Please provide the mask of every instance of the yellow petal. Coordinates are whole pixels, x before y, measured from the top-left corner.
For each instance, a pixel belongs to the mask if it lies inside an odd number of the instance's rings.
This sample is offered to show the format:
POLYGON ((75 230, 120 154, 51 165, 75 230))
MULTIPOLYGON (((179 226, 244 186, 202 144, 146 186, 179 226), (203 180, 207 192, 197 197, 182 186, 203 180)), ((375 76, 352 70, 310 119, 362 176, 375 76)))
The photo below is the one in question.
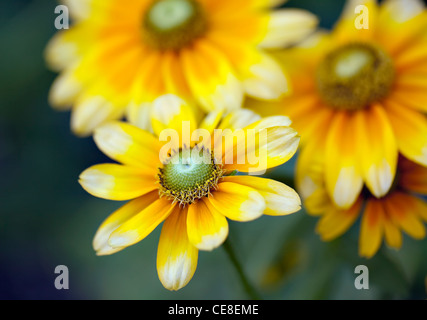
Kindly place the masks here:
POLYGON ((94 133, 94 139, 99 149, 112 159, 127 165, 143 168, 152 168, 154 175, 160 164, 159 153, 162 144, 151 133, 124 122, 113 121, 97 128, 94 133))
POLYGON ((377 105, 373 105, 368 109, 362 110, 355 113, 355 125, 357 141, 356 147, 358 151, 357 155, 358 157, 362 175, 367 186, 374 195, 378 198, 384 196, 389 190, 394 180, 397 165, 398 151, 393 131, 386 114, 381 106, 377 105))
POLYGON ((408 108, 406 108, 401 105, 390 100, 387 100, 385 105, 386 107, 387 114, 392 125, 400 152, 407 158, 422 165, 427 165, 427 119, 425 115, 408 108))
POLYGON ((359 241, 359 254, 364 257, 371 258, 377 252, 381 245, 384 233, 384 227, 385 213, 383 205, 381 200, 374 199, 370 199, 367 203, 366 207, 364 211, 361 223, 361 227, 359 241))
POLYGON ((151 113, 151 121, 154 132, 162 141, 167 141, 166 137, 170 136, 173 139, 179 138, 179 141, 174 141, 170 142, 174 145, 174 149, 178 149, 184 145, 191 146, 191 136, 193 131, 197 129, 197 121, 194 113, 190 106, 182 99, 172 94, 168 94, 160 97, 154 101, 151 113), (170 133, 176 133, 171 136, 170 133))
POLYGON ((90 167, 79 176, 79 182, 86 191, 95 196, 106 199, 113 200, 127 200, 136 198, 156 189, 157 189, 155 171, 139 168, 130 167, 117 164, 101 164, 90 167))
POLYGON ((425 237, 426 232, 425 228, 418 215, 418 212, 414 211, 414 207, 417 207, 414 204, 414 197, 410 195, 397 191, 396 191, 389 195, 386 199, 384 203, 386 208, 387 213, 395 224, 399 226, 408 234, 414 238, 421 239, 425 237))
POLYGON ((126 115, 127 119, 131 124, 149 132, 153 132, 151 121, 151 110, 152 104, 147 102, 138 104, 132 101, 128 106, 126 111, 126 115))
POLYGON ((181 60, 186 77, 190 88, 192 92, 204 109, 206 111, 211 111, 216 109, 223 110, 233 110, 241 107, 244 95, 243 88, 227 58, 217 49, 206 41, 198 41, 191 50, 187 49, 183 50, 181 54, 181 60))
POLYGON ((235 130, 236 129, 241 129, 252 124, 261 119, 261 116, 254 112, 248 109, 237 109, 239 110, 234 110, 228 113, 221 121, 217 128, 222 130, 227 129, 235 130))
POLYGON ((198 249, 192 245, 187 236, 187 209, 182 209, 176 208, 172 214, 167 218, 163 225, 158 246, 157 261, 157 269, 159 278, 164 287, 169 290, 178 290, 187 285, 193 276, 196 270, 198 257, 198 249))
POLYGON ((401 247, 402 243, 402 234, 399 228, 394 222, 389 219, 385 219, 384 222, 384 234, 387 245, 393 248, 398 249, 401 247))
POLYGON ((398 184, 403 188, 412 192, 425 195, 427 192, 427 168, 423 166, 417 164, 405 158, 401 157, 399 160, 399 166, 398 164, 399 172, 399 179, 398 184))
POLYGON ((271 12, 269 21, 267 34, 260 44, 260 46, 267 48, 280 48, 294 44, 308 36, 315 28, 318 23, 318 20, 316 16, 309 12, 301 9, 279 9, 271 12))
POLYGON ((61 111, 70 109, 72 105, 75 101, 82 89, 82 84, 75 78, 72 69, 61 74, 56 78, 51 87, 49 94, 49 102, 52 107, 56 109, 61 111))
POLYGON ((266 203, 266 208, 263 214, 275 216, 291 214, 300 210, 301 208, 301 201, 299 195, 291 188, 280 182, 269 179, 250 176, 228 176, 223 179, 224 182, 230 182, 250 187, 256 190, 263 196, 266 203))
POLYGON ((175 207, 169 200, 163 199, 158 199, 153 202, 143 210, 129 219, 116 229, 112 233, 109 238, 108 243, 112 248, 121 248, 130 246, 144 239, 148 235, 171 214, 175 207))
POLYGON ((213 134, 215 129, 217 128, 223 116, 223 112, 220 110, 216 110, 218 111, 213 111, 207 114, 202 121, 199 126, 198 131, 199 129, 207 131, 211 135, 213 134))
POLYGON ((252 63, 244 77, 243 85, 246 92, 249 96, 259 99, 266 100, 274 100, 278 99, 287 93, 289 93, 289 87, 288 80, 278 62, 268 55, 259 51, 256 56, 256 59, 252 63))
POLYGON ((210 210, 212 206, 218 211, 231 220, 242 221, 250 221, 259 218, 263 213, 266 207, 265 201, 262 195, 253 188, 230 182, 222 182, 209 198, 209 200, 206 204, 210 210))
POLYGON ((78 59, 78 53, 79 51, 78 46, 74 40, 74 39, 78 37, 78 33, 80 32, 81 28, 77 27, 73 27, 73 28, 66 30, 58 32, 49 42, 45 50, 44 55, 49 67, 50 68, 55 71, 60 71, 69 67, 73 65, 78 59))
POLYGON ((394 0, 392 1, 385 1, 381 8, 379 15, 378 32, 378 38, 392 55, 406 50, 414 41, 416 42, 424 32, 425 28, 427 25, 427 14, 425 11, 425 5, 420 0, 394 0))
POLYGON ((358 164, 357 152, 355 151, 354 146, 357 145, 357 139, 354 118, 350 113, 344 111, 336 114, 331 125, 326 139, 325 154, 325 167, 326 187, 329 194, 337 206, 346 209, 350 208, 356 200, 363 186, 363 179, 358 164))
POLYGON ((223 149, 217 147, 218 137, 215 137, 215 154, 219 153, 219 151, 223 151, 223 161, 225 170, 238 170, 242 172, 261 173, 270 168, 281 165, 290 159, 295 153, 298 147, 300 139, 297 132, 293 129, 287 126, 289 119, 286 117, 273 117, 265 118, 247 127, 242 131, 224 132, 224 138, 223 149))
POLYGON ((330 206, 325 213, 321 218, 316 226, 316 230, 320 235, 323 241, 329 241, 334 239, 340 236, 346 232, 353 224, 358 217, 362 206, 362 200, 360 196, 353 206, 346 210, 340 209, 334 206, 330 206))
POLYGON ((76 19, 77 21, 82 20, 88 18, 91 12, 91 7, 90 5, 91 1, 83 0, 62 0, 60 1, 69 8, 70 15, 72 15, 73 19, 76 19))
POLYGON ((108 217, 101 225, 98 229, 93 240, 93 247, 97 254, 98 255, 109 255, 118 252, 124 248, 113 248, 108 244, 108 240, 112 232, 115 230, 125 222, 137 214, 142 211, 149 205, 158 199, 158 191, 154 191, 135 199, 130 201, 117 210, 108 217))
POLYGON ((84 96, 77 101, 75 106, 73 107, 71 121, 71 127, 74 133, 79 136, 87 136, 92 134, 95 128, 109 121, 121 118, 124 113, 124 109, 115 106, 110 102, 99 96, 84 96))
POLYGON ((373 39, 378 23, 378 6, 375 0, 348 0, 343 11, 343 13, 333 31, 333 35, 338 42, 347 43, 350 41, 370 41, 373 39), (356 12, 356 8, 362 10, 356 12))
POLYGON ((193 245, 200 250, 205 250, 210 251, 218 247, 224 242, 228 235, 228 223, 224 215, 213 207, 208 208, 205 202, 209 200, 202 199, 188 206, 187 227, 188 238, 193 245))

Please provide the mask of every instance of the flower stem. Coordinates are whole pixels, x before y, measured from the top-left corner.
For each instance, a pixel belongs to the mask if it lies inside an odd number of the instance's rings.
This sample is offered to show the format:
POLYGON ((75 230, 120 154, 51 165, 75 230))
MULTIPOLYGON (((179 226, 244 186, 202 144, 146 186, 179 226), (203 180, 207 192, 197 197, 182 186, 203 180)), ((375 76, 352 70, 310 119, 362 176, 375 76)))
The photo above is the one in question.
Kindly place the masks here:
POLYGON ((237 257, 234 250, 232 245, 231 242, 228 237, 224 243, 223 246, 229 257, 238 274, 242 284, 246 292, 251 299, 255 300, 259 300, 261 299, 259 295, 249 281, 243 270, 242 266, 237 257))

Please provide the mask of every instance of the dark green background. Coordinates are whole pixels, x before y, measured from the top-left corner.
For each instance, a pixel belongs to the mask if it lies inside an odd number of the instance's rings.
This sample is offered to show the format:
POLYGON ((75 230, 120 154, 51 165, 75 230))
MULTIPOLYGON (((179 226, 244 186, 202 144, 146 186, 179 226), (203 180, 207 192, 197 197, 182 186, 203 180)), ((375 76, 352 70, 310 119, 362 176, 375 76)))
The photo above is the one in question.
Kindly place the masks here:
MULTIPOLYGON (((91 246, 92 239, 97 228, 104 218, 122 204, 95 198, 84 192, 77 182, 79 174, 91 165, 109 160, 97 150, 91 138, 81 139, 71 135, 69 128, 69 113, 54 112, 47 103, 47 94, 55 75, 46 69, 43 54, 46 43, 55 32, 54 25, 56 1, 48 0, 1 0, 0 5, 0 258, 0 299, 248 299, 223 248, 200 253, 198 268, 191 282, 183 289, 175 293, 165 290, 156 276, 156 253, 160 227, 138 244, 112 256, 97 258, 91 246), (67 265, 70 272, 70 289, 59 291, 54 286, 56 265, 67 265)), ((424 280, 427 274, 427 242, 405 238, 402 250, 398 252, 383 247, 372 260, 363 259, 357 256, 358 225, 353 226, 345 236, 330 243, 322 243, 314 232, 316 219, 301 212, 285 217, 265 217, 250 223, 230 223, 230 238, 249 278, 266 299, 426 299, 424 280), (370 290, 356 290, 354 286, 354 269, 359 263, 369 267, 370 290)), ((344 1, 327 0, 289 1, 286 7, 304 7, 319 15, 322 27, 329 28, 337 18, 344 1)), ((291 162, 268 174, 279 180, 288 181, 293 169, 291 162)))

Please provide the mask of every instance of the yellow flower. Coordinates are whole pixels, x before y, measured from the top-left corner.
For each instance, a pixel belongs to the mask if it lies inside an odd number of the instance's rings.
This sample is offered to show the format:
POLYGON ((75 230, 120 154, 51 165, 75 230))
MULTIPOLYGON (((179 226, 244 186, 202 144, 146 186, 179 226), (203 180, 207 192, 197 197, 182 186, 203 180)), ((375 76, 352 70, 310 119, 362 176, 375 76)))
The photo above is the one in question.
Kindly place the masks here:
POLYGON ((91 134, 94 128, 108 120, 121 118, 125 114, 133 122, 143 121, 148 110, 140 106, 149 106, 159 95, 171 93, 175 94, 194 104, 201 105, 207 112, 217 108, 229 110, 241 107, 244 94, 263 99, 276 99, 287 91, 287 80, 279 65, 265 50, 294 43, 310 33, 317 24, 317 19, 311 14, 303 10, 293 9, 269 10, 272 6, 280 4, 284 0, 131 0, 127 1, 111 0, 64 0, 73 15, 74 23, 70 29, 58 32, 47 47, 46 58, 51 68, 61 73, 51 87, 50 103, 58 109, 67 109, 72 106, 71 126, 75 133, 82 136, 91 134))
POLYGON ((309 214, 320 217, 316 230, 324 241, 330 241, 344 234, 357 220, 361 216, 359 240, 359 255, 369 258, 375 255, 381 245, 384 238, 387 245, 392 248, 399 249, 402 244, 402 231, 416 239, 425 238, 426 232, 423 222, 427 222, 427 203, 422 197, 427 195, 427 168, 419 165, 401 156, 399 157, 397 174, 392 187, 387 194, 379 198, 376 197, 366 189, 360 194, 353 205, 347 209, 338 208, 327 193, 323 172, 325 165, 323 156, 319 154, 312 158, 313 152, 304 149, 298 160, 297 167, 297 188, 304 200, 304 206, 309 214))
POLYGON ((154 134, 124 122, 112 121, 97 128, 94 133, 94 139, 101 151, 120 163, 96 165, 84 171, 79 178, 84 189, 94 196, 112 200, 131 200, 106 219, 96 233, 93 244, 98 255, 110 255, 142 240, 164 221, 158 246, 157 267, 159 278, 167 289, 178 290, 187 284, 195 273, 199 250, 211 250, 221 245, 228 235, 228 219, 239 221, 250 221, 264 214, 276 216, 289 214, 300 210, 300 198, 293 189, 279 182, 254 176, 229 175, 237 170, 241 172, 251 172, 278 166, 291 158, 296 151, 299 141, 296 131, 289 127, 289 118, 282 116, 261 118, 250 110, 237 109, 223 117, 221 111, 211 111, 201 123, 197 123, 191 108, 175 95, 166 95, 154 100, 151 117, 154 134), (266 157, 265 161, 243 161, 262 154, 266 157), (256 132, 257 140, 249 139, 251 132, 256 132), (265 140, 259 139, 263 132, 267 135, 265 140))
POLYGON ((289 71, 293 94, 277 103, 258 105, 252 102, 254 108, 264 116, 270 113, 288 115, 301 136, 303 145, 314 144, 324 152, 325 160, 324 172, 327 192, 337 206, 347 209, 354 204, 364 185, 378 198, 388 194, 394 180, 399 152, 409 159, 421 165, 427 165, 427 120, 424 114, 427 110, 427 12, 420 0, 386 1, 379 7, 374 0, 349 1, 343 15, 331 33, 320 32, 296 48, 280 53, 280 58, 289 71), (359 29, 357 23, 359 15, 355 13, 356 5, 365 5, 364 14, 369 14, 368 29, 359 29))

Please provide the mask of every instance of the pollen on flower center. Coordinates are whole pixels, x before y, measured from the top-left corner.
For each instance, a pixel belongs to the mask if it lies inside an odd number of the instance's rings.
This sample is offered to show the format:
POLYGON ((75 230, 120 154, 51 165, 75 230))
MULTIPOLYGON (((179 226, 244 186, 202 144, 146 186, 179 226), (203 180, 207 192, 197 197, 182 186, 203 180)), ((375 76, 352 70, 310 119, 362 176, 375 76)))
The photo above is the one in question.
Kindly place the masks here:
POLYGON ((219 180, 223 175, 222 165, 216 163, 213 154, 205 149, 196 147, 191 149, 187 148, 181 149, 170 156, 162 168, 159 168, 159 172, 158 176, 160 185, 160 196, 165 196, 170 199, 183 205, 191 204, 198 199, 209 195, 212 191, 216 189, 219 180))
POLYGON ((200 3, 196 0, 154 0, 146 12, 143 23, 144 37, 148 45, 156 49, 163 50, 175 50, 191 44, 196 39, 202 36, 207 31, 207 21, 205 13, 200 3))
POLYGON ((387 96, 394 82, 395 70, 391 58, 381 49, 375 46, 362 43, 353 43, 341 47, 328 54, 323 60, 318 67, 316 77, 316 83, 319 94, 324 102, 331 107, 336 109, 353 110, 361 109, 376 101, 378 101, 387 96))

